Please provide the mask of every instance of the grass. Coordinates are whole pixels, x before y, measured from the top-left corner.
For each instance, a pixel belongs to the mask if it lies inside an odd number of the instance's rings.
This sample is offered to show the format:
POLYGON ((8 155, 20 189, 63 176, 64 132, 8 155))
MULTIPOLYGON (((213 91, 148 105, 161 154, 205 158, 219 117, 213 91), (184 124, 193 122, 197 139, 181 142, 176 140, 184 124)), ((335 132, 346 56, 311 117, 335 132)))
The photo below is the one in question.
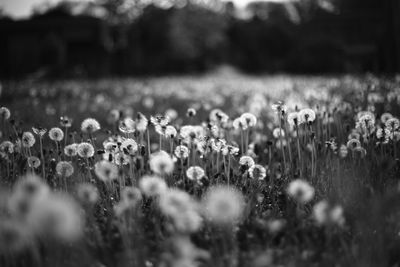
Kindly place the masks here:
POLYGON ((397 251, 400 247, 399 228, 399 152, 400 129, 398 123, 400 82, 394 78, 358 77, 302 77, 278 76, 272 77, 220 74, 214 75, 139 79, 128 79, 4 82, 0 102, 3 109, 0 169, 1 175, 0 214, 0 266, 265 266, 397 266, 400 262, 397 251), (194 108, 196 115, 187 116, 188 108, 194 108), (12 112, 9 119, 6 115, 8 108, 12 112), (72 150, 65 154, 66 147, 72 150))

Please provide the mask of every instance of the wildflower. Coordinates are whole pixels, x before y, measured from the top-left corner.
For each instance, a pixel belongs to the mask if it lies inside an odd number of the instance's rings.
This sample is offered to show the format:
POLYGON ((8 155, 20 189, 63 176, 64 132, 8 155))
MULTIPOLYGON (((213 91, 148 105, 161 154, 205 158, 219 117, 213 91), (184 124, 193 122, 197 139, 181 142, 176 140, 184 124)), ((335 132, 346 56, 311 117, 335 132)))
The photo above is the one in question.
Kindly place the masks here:
POLYGON ((149 163, 150 165, 150 169, 155 173, 160 175, 172 173, 172 172, 174 168, 174 163, 172 159, 169 155, 169 154, 164 151, 159 151, 161 152, 154 153, 150 155, 150 159, 149 163))
POLYGON ((210 142, 212 150, 219 153, 219 151, 220 153, 222 149, 225 145, 226 147, 226 141, 223 139, 211 139, 210 142))
POLYGON ((134 133, 136 129, 136 125, 135 121, 130 118, 125 118, 125 119, 121 121, 119 125, 119 129, 121 132, 129 134, 130 133, 134 133))
POLYGON ((383 113, 381 116, 381 122, 385 124, 388 120, 393 118, 393 115, 389 113, 383 113))
POLYGON ((163 136, 165 135, 166 127, 168 126, 164 125, 157 124, 153 127, 155 127, 155 130, 159 135, 163 136))
POLYGON ((225 156, 229 154, 235 156, 237 156, 239 153, 239 148, 231 145, 227 145, 222 148, 222 154, 225 156))
POLYGON ((125 187, 122 191, 121 195, 121 199, 127 206, 134 207, 142 200, 142 196, 140 191, 138 188, 134 187, 125 187))
POLYGON ((81 143, 77 146, 77 152, 79 156, 85 158, 89 158, 94 156, 94 150, 93 146, 89 143, 85 142, 81 143))
POLYGON ((385 122, 385 124, 386 128, 390 131, 394 131, 399 129, 400 125, 400 123, 399 119, 395 118, 391 118, 389 119, 385 122))
POLYGON ((72 198, 62 195, 51 194, 47 200, 33 205, 33 209, 27 220, 28 229, 30 229, 35 233, 43 237, 49 238, 59 239, 60 241, 71 242, 78 240, 82 236, 83 230, 83 221, 82 214, 79 207, 72 198))
POLYGON ((13 193, 9 199, 8 206, 12 214, 16 216, 24 218, 31 212, 32 205, 47 198, 49 194, 50 190, 46 183, 39 177, 35 175, 29 174, 20 178, 15 185, 13 189, 13 193))
POLYGON ((57 174, 63 177, 69 177, 73 174, 74 170, 72 164, 66 161, 59 161, 56 166, 56 170, 57 174))
POLYGON ((286 114, 287 110, 287 106, 281 101, 277 101, 279 102, 273 103, 271 107, 274 112, 275 110, 275 113, 282 115, 286 114))
POLYGON ((74 144, 76 143, 65 146, 64 150, 64 154, 67 156, 72 157, 77 155, 77 152, 78 144, 74 144))
POLYGON ((278 127, 279 128, 275 128, 273 131, 273 134, 274 138, 278 138, 286 136, 285 135, 285 131, 282 129, 278 127))
POLYGON ((287 115, 287 120, 289 124, 289 125, 294 126, 298 126, 299 122, 300 124, 299 114, 296 112, 292 112, 287 115))
POLYGON ((95 119, 91 118, 88 118, 84 120, 81 125, 81 131, 85 133, 89 133, 90 134, 95 132, 99 130, 100 130, 100 126, 99 122, 95 119))
POLYGON ((120 114, 121 114, 119 110, 115 109, 113 109, 109 112, 108 117, 108 121, 112 123, 117 123, 120 118, 120 114))
POLYGON ((255 127, 257 120, 256 116, 250 113, 244 113, 240 116, 241 120, 245 126, 246 129, 255 127))
POLYGON ((35 169, 39 167, 41 163, 40 159, 34 156, 30 156, 29 158, 28 156, 27 163, 28 161, 28 166, 31 168, 35 168, 35 169))
POLYGON ((93 184, 87 183, 82 183, 78 185, 77 189, 77 193, 78 199, 84 203, 90 204, 94 204, 98 201, 99 197, 99 193, 97 189, 93 184))
POLYGON ((127 155, 131 155, 132 156, 136 154, 138 150, 138 146, 135 140, 128 138, 130 139, 127 139, 122 142, 120 147, 123 152, 127 155))
POLYGON ((193 108, 189 108, 186 113, 187 118, 188 117, 192 117, 196 116, 196 110, 193 108))
POLYGON ((287 191, 288 195, 298 202, 302 204, 305 204, 312 200, 314 196, 315 191, 314 188, 305 181, 300 179, 296 179, 290 183, 287 189, 287 191))
POLYGON ((156 116, 152 116, 151 115, 150 120, 153 125, 157 125, 164 126, 168 125, 169 121, 169 118, 162 115, 154 115, 156 116))
POLYGON ((241 118, 242 117, 237 117, 239 118, 234 119, 232 123, 232 127, 233 125, 234 129, 238 129, 236 130, 240 129, 244 130, 245 127, 241 118))
POLYGON ((186 146, 180 145, 181 146, 177 146, 174 153, 176 157, 182 159, 186 159, 189 155, 189 150, 186 146))
POLYGON ((95 164, 95 172, 98 178, 102 181, 106 183, 110 183, 114 180, 118 178, 118 169, 116 165, 108 161, 104 160, 100 161, 95 164))
POLYGON ((203 208, 206 216, 212 223, 223 225, 233 224, 239 221, 242 217, 245 204, 244 198, 241 192, 236 189, 232 187, 222 186, 212 186, 207 192, 203 198, 202 203, 203 208))
POLYGON ((148 122, 147 118, 141 113, 139 113, 137 114, 136 123, 136 130, 140 132, 143 132, 147 130, 148 122))
POLYGON ((165 135, 166 138, 170 138, 171 139, 175 138, 177 134, 177 130, 173 126, 169 125, 167 126, 166 126, 164 135, 165 135))
POLYGON ((348 150, 347 146, 342 144, 340 147, 339 151, 339 155, 341 158, 345 158, 348 154, 348 150))
POLYGON ((178 114, 176 110, 172 109, 168 109, 167 111, 166 109, 165 116, 166 117, 167 117, 172 120, 175 120, 178 116, 178 114))
POLYGON ((5 153, 10 154, 14 153, 14 144, 12 142, 8 141, 3 141, 0 145, 0 151, 5 153))
POLYGON ((242 156, 239 160, 239 164, 243 166, 246 166, 248 168, 252 167, 255 163, 253 159, 249 156, 242 156))
POLYGON ((266 176, 266 170, 263 166, 255 164, 256 165, 252 165, 249 169, 249 176, 254 179, 260 180, 264 180, 266 176))
POLYGON ((35 134, 40 136, 41 137, 45 136, 43 135, 46 134, 47 131, 48 130, 40 127, 38 128, 32 127, 32 129, 35 134))
POLYGON ((130 163, 130 159, 129 156, 124 153, 120 152, 121 153, 116 153, 114 156, 114 160, 115 164, 117 164, 119 166, 128 165, 130 163))
POLYGON ((72 119, 66 116, 62 116, 60 119, 60 125, 65 128, 70 128, 72 125, 72 119))
POLYGON ((286 224, 286 220, 282 219, 272 219, 267 222, 267 226, 268 230, 271 234, 275 234, 279 232, 284 228, 286 224))
POLYGON ((361 147, 361 144, 359 140, 357 139, 350 139, 347 143, 347 148, 351 150, 353 150, 357 148, 357 147, 361 147))
POLYGON ((362 158, 364 158, 365 157, 367 153, 366 149, 364 149, 364 148, 360 146, 361 147, 356 147, 354 150, 355 154, 361 157, 362 158))
POLYGON ((22 144, 23 146, 28 148, 32 147, 35 143, 36 142, 35 138, 31 132, 24 132, 22 136, 22 144))
POLYGON ((368 112, 363 112, 365 113, 359 113, 358 121, 356 123, 356 129, 360 130, 362 133, 366 133, 367 134, 372 133, 375 129, 375 117, 372 113, 368 112))
POLYGON ((192 166, 188 168, 186 172, 186 176, 191 180, 198 181, 202 179, 205 175, 205 173, 203 169, 201 167, 197 166, 192 166))
POLYGON ((311 123, 316 119, 316 115, 314 111, 311 109, 303 109, 298 112, 299 119, 299 123, 311 123))
POLYGON ((55 128, 51 128, 49 131, 49 136, 51 140, 59 142, 60 141, 64 138, 64 133, 60 128, 56 127, 55 128))
POLYGON ((1 107, 0 110, 0 118, 3 120, 8 120, 10 118, 11 114, 10 110, 9 109, 5 107, 1 107))
POLYGON ((210 113, 209 117, 212 122, 227 122, 229 118, 227 114, 221 110, 219 109, 213 109, 210 113))
POLYGON ((183 191, 176 189, 169 189, 160 196, 159 202, 159 206, 162 213, 167 216, 171 219, 176 229, 180 232, 188 233, 197 231, 201 227, 202 220, 197 211, 197 203, 193 200, 189 194, 183 191))
POLYGON ((166 182, 162 179, 156 176, 145 176, 140 179, 139 183, 139 187, 143 194, 147 196, 148 197, 153 197, 158 196, 162 194, 167 190, 167 186, 166 182))
POLYGON ((314 205, 313 210, 313 216, 318 225, 330 225, 334 224, 340 226, 342 226, 344 223, 343 211, 342 207, 338 206, 332 206, 325 200, 323 200, 314 205))
POLYGON ((383 128, 379 128, 378 130, 377 128, 376 135, 377 139, 378 139, 384 143, 385 144, 389 142, 389 138, 391 133, 387 128, 381 129, 383 128))

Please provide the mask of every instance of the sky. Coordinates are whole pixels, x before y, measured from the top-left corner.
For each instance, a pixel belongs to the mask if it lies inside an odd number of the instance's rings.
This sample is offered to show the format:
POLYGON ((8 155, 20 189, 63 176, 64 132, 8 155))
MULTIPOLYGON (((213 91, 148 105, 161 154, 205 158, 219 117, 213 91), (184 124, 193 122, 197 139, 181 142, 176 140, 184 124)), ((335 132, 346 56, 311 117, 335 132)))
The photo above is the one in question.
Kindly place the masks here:
MULTIPOLYGON (((44 2, 44 0, 0 0, 0 6, 5 12, 5 13, 17 18, 20 18, 27 17, 30 15, 32 8, 36 5, 44 2)), ((231 0, 239 7, 243 7, 245 6, 250 2, 255 0, 231 0)), ((291 0, 263 0, 261 1, 280 2, 289 1, 291 0)), ((45 0, 45 2, 54 3, 58 2, 60 0, 45 0)), ((86 1, 88 0, 84 0, 82 1, 86 1)), ((229 0, 225 0, 223 1, 227 1, 229 0)))

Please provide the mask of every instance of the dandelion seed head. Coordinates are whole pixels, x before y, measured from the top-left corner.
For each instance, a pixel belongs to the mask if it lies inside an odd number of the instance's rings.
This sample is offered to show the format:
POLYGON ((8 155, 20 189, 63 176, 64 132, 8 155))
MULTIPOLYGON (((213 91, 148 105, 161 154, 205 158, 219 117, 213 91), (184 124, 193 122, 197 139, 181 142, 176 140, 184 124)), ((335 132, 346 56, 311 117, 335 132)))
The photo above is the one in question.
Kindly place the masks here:
POLYGON ((0 118, 3 120, 8 120, 10 118, 11 114, 10 110, 9 109, 5 107, 1 107, 0 110, 0 118))
POLYGON ((110 183, 118 178, 118 169, 116 165, 108 161, 104 160, 100 161, 95 164, 95 173, 100 180, 106 183, 110 183))
POLYGON ((0 151, 5 153, 10 154, 14 153, 14 144, 12 142, 8 141, 3 141, 0 145, 0 151))
POLYGON ((203 208, 206 218, 211 222, 216 224, 225 225, 234 224, 238 222, 242 219, 245 203, 242 193, 233 187, 223 186, 212 186, 207 192, 203 198, 202 203, 203 208))
POLYGON ((64 154, 69 157, 73 157, 77 155, 78 154, 77 149, 78 151, 77 147, 78 149, 78 144, 74 143, 75 144, 71 144, 64 147, 64 154))
POLYGON ((246 166, 248 168, 252 167, 255 163, 253 159, 249 156, 242 156, 239 160, 239 164, 243 166, 246 166))
POLYGON ((300 110, 298 114, 300 121, 299 123, 311 123, 316 119, 316 115, 314 111, 315 110, 310 109, 306 108, 308 109, 304 109, 300 110))
POLYGON ((49 130, 49 136, 51 140, 59 142, 59 141, 63 140, 64 136, 64 132, 59 128, 58 127, 54 127, 49 130))
POLYGON ((126 134, 134 133, 136 129, 136 123, 133 119, 129 118, 125 118, 124 120, 120 121, 119 126, 119 130, 123 133, 128 133, 126 134))
POLYGON ((57 174, 63 177, 69 177, 73 174, 74 170, 74 169, 71 163, 66 161, 59 161, 56 166, 56 170, 57 174))
POLYGON ((135 140, 128 138, 122 142, 120 147, 123 152, 128 155, 130 155, 132 156, 136 154, 138 150, 138 146, 135 140))
POLYGON ((255 164, 250 167, 248 171, 249 172, 249 176, 254 179, 259 180, 264 180, 266 176, 266 170, 263 166, 255 164))
POLYGON ((79 200, 84 203, 92 205, 96 203, 99 199, 99 193, 97 189, 97 187, 92 184, 88 183, 82 183, 77 186, 77 195, 79 200))
POLYGON ((205 171, 199 166, 192 166, 188 168, 186 172, 186 176, 191 180, 198 181, 202 179, 205 175, 205 171))
POLYGON ((156 197, 162 195, 167 189, 168 188, 166 182, 162 179, 156 176, 145 176, 140 179, 139 183, 139 187, 143 194, 148 197, 156 197))
POLYGON ((121 197, 121 201, 125 203, 126 205, 130 207, 134 207, 139 203, 140 203, 142 199, 142 195, 140 190, 138 188, 131 186, 130 187, 126 187, 122 190, 121 197))
POLYGON ((155 173, 160 175, 173 173, 172 172, 174 168, 174 163, 172 159, 168 153, 164 151, 159 151, 161 152, 157 152, 150 155, 150 159, 149 163, 150 165, 150 169, 155 173))
POLYGON ((95 132, 99 130, 100 130, 100 126, 99 122, 95 119, 91 118, 86 118, 81 124, 81 131, 85 133, 89 133, 90 134, 95 132))
POLYGON ((296 179, 291 182, 290 183, 287 188, 287 192, 289 196, 299 203, 304 204, 305 204, 312 200, 314 196, 315 192, 315 190, 309 183, 305 181, 300 179, 296 179))
POLYGON ((22 136, 21 143, 22 141, 22 146, 29 148, 33 146, 34 145, 36 141, 34 135, 30 132, 24 132, 22 136))
POLYGON ((34 156, 30 156, 29 158, 28 156, 27 163, 28 161, 28 166, 31 168, 35 168, 35 169, 39 167, 41 164, 41 162, 39 158, 34 156))
POLYGON ((89 158, 94 156, 94 152, 95 152, 93 147, 90 143, 84 142, 82 143, 80 143, 77 147, 77 152, 80 157, 85 158, 89 158))

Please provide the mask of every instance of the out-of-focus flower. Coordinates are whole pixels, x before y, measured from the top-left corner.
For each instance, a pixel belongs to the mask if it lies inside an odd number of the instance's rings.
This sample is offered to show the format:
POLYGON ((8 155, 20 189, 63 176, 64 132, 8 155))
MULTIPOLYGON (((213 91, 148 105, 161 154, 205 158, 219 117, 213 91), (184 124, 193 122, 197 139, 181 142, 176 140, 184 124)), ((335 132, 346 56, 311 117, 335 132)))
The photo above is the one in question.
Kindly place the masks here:
POLYGON ((60 119, 60 125, 65 128, 70 128, 72 125, 72 119, 66 116, 62 116, 60 119))
POLYGON ((249 172, 249 176, 254 179, 260 180, 264 180, 266 176, 266 170, 263 166, 255 164, 250 167, 248 171, 249 172))
POLYGON ((393 118, 393 115, 389 113, 383 113, 381 116, 381 122, 385 124, 389 119, 393 118))
POLYGON ((140 190, 138 188, 134 187, 126 187, 122 190, 121 197, 121 201, 125 203, 126 205, 130 207, 134 207, 138 204, 139 204, 142 199, 142 195, 140 190))
POLYGON ((23 223, 16 220, 2 218, 0 222, 0 255, 14 255, 25 250, 30 248, 34 245, 34 241, 33 236, 23 223))
POLYGON ((172 109, 168 109, 167 111, 166 109, 165 116, 166 117, 167 117, 172 120, 175 120, 178 116, 178 112, 176 110, 172 109))
POLYGON ((77 146, 77 152, 79 156, 85 158, 89 158, 94 156, 94 150, 93 146, 89 143, 85 142, 81 143, 77 146))
POLYGON ((85 133, 89 133, 90 134, 95 132, 99 130, 100 130, 100 126, 99 122, 95 119, 91 118, 88 118, 84 120, 81 125, 81 131, 85 133))
POLYGON ((343 225, 345 221, 343 214, 343 210, 341 206, 335 205, 337 206, 332 206, 325 200, 323 200, 314 205, 313 210, 313 216, 315 220, 318 225, 334 225, 343 226, 343 225))
POLYGON ((22 136, 21 142, 22 140, 22 146, 29 148, 33 146, 34 145, 36 141, 35 138, 31 132, 24 132, 22 136))
POLYGON ((0 118, 3 120, 8 120, 10 118, 11 114, 10 110, 9 109, 5 107, 1 107, 0 110, 0 118))
POLYGON ((3 141, 0 145, 0 151, 5 153, 10 154, 14 153, 14 144, 12 142, 8 141, 3 141))
POLYGON ((304 204, 305 204, 312 200, 314 196, 315 192, 314 188, 307 182, 303 180, 299 179, 295 179, 297 180, 294 180, 288 185, 287 192, 289 196, 299 203, 304 204))
POLYGON ((108 161, 104 160, 103 161, 97 162, 95 165, 95 172, 98 178, 102 181, 106 183, 110 183, 114 180, 118 178, 118 169, 116 165, 108 161))
POLYGON ((347 157, 348 153, 348 149, 347 146, 342 144, 340 147, 339 151, 339 155, 342 159, 343 158, 347 157))
POLYGON ((209 117, 211 122, 217 123, 224 124, 228 122, 229 118, 229 117, 226 113, 219 109, 215 109, 211 111, 209 117))
POLYGON ((275 128, 273 131, 273 134, 274 138, 278 138, 285 137, 285 131, 282 129, 278 127, 279 128, 275 128))
POLYGON ((73 174, 74 170, 72 164, 66 161, 59 161, 56 166, 56 170, 57 174, 63 177, 69 177, 73 174))
POLYGON ((119 130, 124 133, 131 134, 129 133, 134 133, 136 129, 136 122, 130 118, 125 118, 124 120, 120 121, 119 126, 119 130))
POLYGON ((289 124, 289 125, 294 126, 300 125, 299 124, 300 120, 299 118, 299 114, 296 112, 292 112, 287 115, 287 120, 289 124))
POLYGON ((169 118, 162 115, 154 115, 156 116, 151 116, 150 119, 151 123, 155 126, 157 125, 164 126, 168 125, 169 121, 170 122, 169 118))
POLYGON ((390 130, 388 131, 393 131, 398 130, 400 126, 400 122, 399 119, 395 118, 392 118, 388 119, 385 123, 386 129, 390 130))
POLYGON ((77 195, 80 201, 81 201, 84 203, 93 205, 94 204, 98 201, 99 197, 99 193, 97 189, 93 184, 87 183, 82 183, 78 185, 77 190, 77 195))
POLYGON ((193 108, 189 108, 186 113, 187 118, 188 117, 192 117, 196 116, 196 110, 193 108))
POLYGON ((140 132, 143 132, 147 130, 148 122, 147 118, 141 113, 140 112, 137 114, 136 123, 136 130, 140 132))
POLYGON ((172 139, 176 137, 177 133, 177 130, 175 129, 176 128, 170 125, 168 125, 167 127, 166 125, 165 133, 165 137, 168 138, 172 139))
POLYGON ((43 238, 51 238, 58 239, 65 242, 70 242, 77 241, 82 236, 84 221, 79 207, 72 198, 65 195, 52 194, 45 200, 33 206, 33 210, 29 215, 27 222, 28 229, 32 230, 35 233, 43 238))
POLYGON ((241 192, 236 189, 232 187, 222 186, 212 186, 207 192, 203 198, 202 202, 202 206, 206 217, 210 222, 221 225, 230 225, 234 224, 238 222, 242 219, 245 203, 244 198, 241 192))
POLYGON ((51 140, 59 142, 60 141, 64 138, 64 133, 60 128, 56 127, 55 128, 51 128, 49 131, 49 136, 51 140))
POLYGON ((301 109, 298 114, 299 118, 299 122, 300 124, 305 123, 311 123, 316 119, 316 115, 314 111, 311 109, 301 109))
POLYGON ((361 144, 359 140, 357 139, 350 139, 347 143, 347 145, 346 145, 348 149, 353 150, 357 148, 357 147, 361 147, 361 144))
POLYGON ((174 163, 172 159, 169 154, 164 151, 159 151, 161 152, 157 152, 150 155, 150 159, 149 163, 150 165, 150 169, 155 173, 160 175, 173 173, 172 172, 174 168, 174 163))
POLYGON ((271 107, 274 112, 278 114, 282 115, 286 114, 287 110, 287 106, 282 101, 278 101, 273 104, 272 105, 271 107))
POLYGON ((118 122, 118 121, 120 118, 120 114, 121 114, 119 110, 115 109, 113 109, 109 112, 108 116, 108 120, 110 123, 114 123, 118 122))
POLYGON ((167 185, 165 181, 162 179, 156 176, 143 176, 139 181, 139 187, 143 194, 148 197, 154 197, 159 196, 164 193, 167 189, 167 185))

